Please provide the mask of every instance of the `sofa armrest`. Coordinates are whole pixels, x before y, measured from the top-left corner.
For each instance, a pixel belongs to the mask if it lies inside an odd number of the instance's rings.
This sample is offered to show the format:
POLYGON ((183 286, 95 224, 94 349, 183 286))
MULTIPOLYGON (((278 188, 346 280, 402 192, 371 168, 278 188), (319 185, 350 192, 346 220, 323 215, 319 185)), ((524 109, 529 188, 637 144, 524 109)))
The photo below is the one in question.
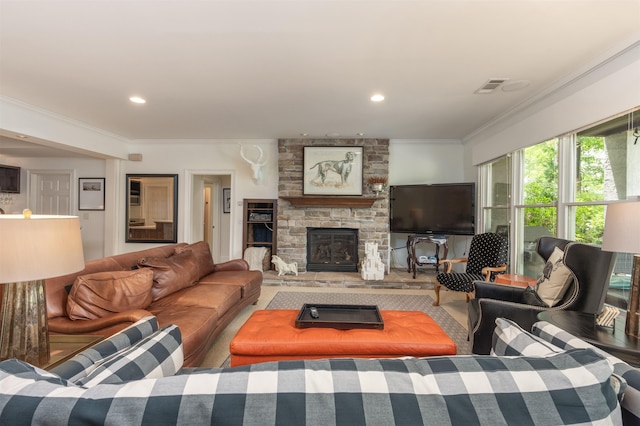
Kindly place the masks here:
POLYGON ((475 293, 475 299, 484 298, 494 299, 513 302, 520 302, 525 288, 513 286, 504 285, 481 281, 474 281, 475 293))
POLYGON ((249 271, 249 266, 248 262, 243 259, 235 259, 225 262, 216 264, 215 267, 214 272, 225 271, 249 271))
POLYGON ((544 308, 530 305, 486 298, 477 298, 470 301, 468 308, 469 312, 468 317, 468 322, 469 338, 472 348, 472 353, 477 354, 489 354, 492 346, 492 339, 494 330, 496 326, 495 322, 497 318, 506 318, 515 322, 521 327, 526 330, 530 330, 532 325, 536 322, 538 313, 549 308, 544 308))
POLYGON ((51 332, 69 334, 84 334, 98 331, 108 327, 120 324, 127 325, 134 323, 145 317, 154 315, 148 311, 141 309, 137 309, 119 313, 115 313, 101 318, 89 320, 72 320, 67 317, 48 318, 48 327, 51 332))

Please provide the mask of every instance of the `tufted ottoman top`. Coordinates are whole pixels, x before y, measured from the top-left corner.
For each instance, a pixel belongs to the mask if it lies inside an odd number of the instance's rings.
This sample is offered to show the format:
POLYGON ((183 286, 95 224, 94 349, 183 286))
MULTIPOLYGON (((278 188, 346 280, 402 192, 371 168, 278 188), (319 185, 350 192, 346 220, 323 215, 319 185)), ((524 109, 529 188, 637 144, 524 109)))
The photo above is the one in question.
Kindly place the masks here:
POLYGON ((254 312, 230 343, 231 367, 261 362, 297 359, 346 358, 383 358, 409 356, 420 357, 439 355, 456 355, 456 344, 433 319, 423 312, 415 311, 380 311, 385 325, 383 330, 369 329, 340 330, 331 328, 295 328, 295 320, 298 314, 298 310, 262 310, 254 312))

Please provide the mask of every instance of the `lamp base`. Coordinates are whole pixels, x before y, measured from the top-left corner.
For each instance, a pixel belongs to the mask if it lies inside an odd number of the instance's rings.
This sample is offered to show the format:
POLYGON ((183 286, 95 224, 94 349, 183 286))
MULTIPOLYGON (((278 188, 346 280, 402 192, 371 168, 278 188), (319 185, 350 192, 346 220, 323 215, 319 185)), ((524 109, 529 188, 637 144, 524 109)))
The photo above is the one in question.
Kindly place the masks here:
POLYGON ((0 328, 0 360, 16 358, 37 366, 46 364, 50 358, 50 351, 44 285, 42 280, 31 281, 5 284, 2 289, 2 304, 0 308, 0 317, 2 321, 0 328))
POLYGON ((634 255, 630 290, 627 313, 625 328, 625 334, 633 336, 640 337, 640 260, 640 255, 634 255))

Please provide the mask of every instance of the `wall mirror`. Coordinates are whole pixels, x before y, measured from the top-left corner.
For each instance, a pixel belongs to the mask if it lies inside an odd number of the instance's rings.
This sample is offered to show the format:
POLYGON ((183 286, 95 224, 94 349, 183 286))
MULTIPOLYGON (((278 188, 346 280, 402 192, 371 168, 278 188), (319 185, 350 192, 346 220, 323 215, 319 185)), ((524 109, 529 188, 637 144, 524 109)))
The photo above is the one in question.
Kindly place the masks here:
POLYGON ((178 175, 164 174, 126 174, 126 242, 133 243, 177 243, 177 211, 178 175))

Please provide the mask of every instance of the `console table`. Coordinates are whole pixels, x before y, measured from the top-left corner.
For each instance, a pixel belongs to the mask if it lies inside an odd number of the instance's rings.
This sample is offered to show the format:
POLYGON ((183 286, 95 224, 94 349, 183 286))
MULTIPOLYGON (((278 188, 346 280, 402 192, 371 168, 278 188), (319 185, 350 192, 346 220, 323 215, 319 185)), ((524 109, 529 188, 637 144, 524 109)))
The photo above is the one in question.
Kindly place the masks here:
POLYGON ((447 239, 441 236, 413 234, 408 236, 406 245, 407 249, 407 258, 408 272, 413 274, 413 278, 416 279, 416 271, 417 267, 428 266, 436 267, 435 268, 437 272, 439 269, 439 260, 441 259, 439 255, 440 250, 440 246, 442 246, 444 250, 442 259, 446 259, 448 254, 448 248, 447 239), (436 245, 435 254, 435 262, 420 262, 416 255, 416 246, 421 243, 430 243, 436 245))

